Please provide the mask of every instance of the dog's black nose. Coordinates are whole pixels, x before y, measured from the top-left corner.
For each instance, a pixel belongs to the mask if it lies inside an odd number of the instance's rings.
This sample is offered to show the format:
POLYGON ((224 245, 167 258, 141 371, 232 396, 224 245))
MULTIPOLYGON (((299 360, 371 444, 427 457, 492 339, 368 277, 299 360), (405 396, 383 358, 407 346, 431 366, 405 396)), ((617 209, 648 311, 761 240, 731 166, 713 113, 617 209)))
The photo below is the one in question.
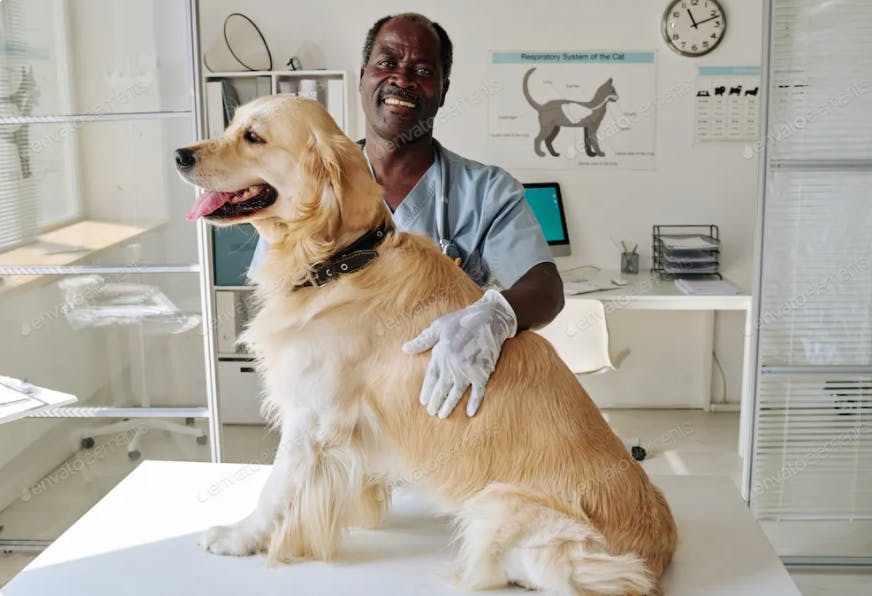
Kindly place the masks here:
POLYGON ((188 148, 180 148, 175 153, 175 159, 178 169, 183 170, 192 168, 196 162, 195 154, 193 150, 188 148))

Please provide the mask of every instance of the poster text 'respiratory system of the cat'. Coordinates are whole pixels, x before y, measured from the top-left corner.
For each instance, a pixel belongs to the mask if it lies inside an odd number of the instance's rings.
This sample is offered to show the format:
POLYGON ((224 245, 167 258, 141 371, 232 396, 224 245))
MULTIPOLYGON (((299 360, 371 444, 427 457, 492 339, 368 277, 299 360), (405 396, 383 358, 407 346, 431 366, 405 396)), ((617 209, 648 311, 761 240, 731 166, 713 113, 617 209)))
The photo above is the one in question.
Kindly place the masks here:
POLYGON ((653 169, 655 165, 656 104, 657 100, 655 52, 598 51, 491 51, 490 76, 500 91, 489 95, 488 134, 489 159, 508 167, 546 169, 610 168, 615 169, 653 169))

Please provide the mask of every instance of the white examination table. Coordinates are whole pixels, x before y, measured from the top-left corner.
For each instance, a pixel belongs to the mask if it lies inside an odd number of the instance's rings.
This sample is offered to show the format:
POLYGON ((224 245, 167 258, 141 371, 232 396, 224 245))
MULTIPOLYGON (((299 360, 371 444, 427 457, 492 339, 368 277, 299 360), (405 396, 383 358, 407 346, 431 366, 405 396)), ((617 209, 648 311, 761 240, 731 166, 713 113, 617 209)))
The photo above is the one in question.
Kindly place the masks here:
MULTIPOLYGON (((196 544, 200 531, 212 525, 230 523, 246 515, 254 505, 268 471, 268 466, 145 461, 0 591, 5 596, 39 596, 57 593, 72 596, 234 595, 353 596, 413 595, 432 596, 467 593, 451 583, 448 521, 430 515, 424 503, 411 492, 399 492, 383 529, 370 531, 352 530, 336 562, 306 562, 267 569, 263 555, 244 558, 215 556, 202 551, 196 544)), ((680 544, 664 582, 666 596, 799 595, 799 592, 729 479, 716 476, 662 476, 652 478, 665 492, 677 520, 680 544)), ((532 594, 519 589, 479 592, 484 596, 503 594, 532 594)))

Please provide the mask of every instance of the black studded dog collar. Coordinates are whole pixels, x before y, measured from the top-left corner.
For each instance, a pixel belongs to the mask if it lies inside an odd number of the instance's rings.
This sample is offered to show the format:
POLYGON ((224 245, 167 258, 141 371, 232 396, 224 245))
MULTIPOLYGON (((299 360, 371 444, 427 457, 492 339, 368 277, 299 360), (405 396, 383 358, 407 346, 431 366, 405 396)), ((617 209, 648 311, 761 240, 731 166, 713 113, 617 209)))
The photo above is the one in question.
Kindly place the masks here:
POLYGON ((376 258, 378 254, 376 249, 394 229, 386 222, 377 228, 368 231, 348 246, 332 256, 326 261, 313 265, 310 274, 310 279, 303 283, 297 285, 296 288, 312 286, 320 287, 341 276, 361 269, 367 265, 376 258))

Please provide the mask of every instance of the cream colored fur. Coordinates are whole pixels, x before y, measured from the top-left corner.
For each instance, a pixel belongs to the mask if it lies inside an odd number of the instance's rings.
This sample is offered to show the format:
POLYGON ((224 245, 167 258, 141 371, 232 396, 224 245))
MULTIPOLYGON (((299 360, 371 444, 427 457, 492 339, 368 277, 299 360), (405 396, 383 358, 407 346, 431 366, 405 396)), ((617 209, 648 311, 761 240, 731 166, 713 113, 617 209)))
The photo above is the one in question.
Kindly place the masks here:
POLYGON ((610 429, 575 377, 543 338, 526 331, 507 341, 479 412, 471 419, 460 406, 445 421, 429 416, 417 399, 430 354, 404 355, 400 347, 439 316, 471 304, 483 292, 426 237, 394 232, 379 248, 379 257, 364 269, 319 287, 294 288, 315 264, 391 217, 383 204, 381 188, 372 181, 360 149, 344 135, 316 102, 276 95, 242 106, 223 137, 193 146, 198 165, 186 178, 209 189, 232 190, 265 181, 277 189, 279 198, 273 205, 237 221, 250 221, 271 244, 254 276, 260 309, 242 338, 257 358, 265 389, 264 409, 283 435, 275 462, 255 512, 235 525, 210 529, 201 544, 213 553, 243 555, 265 551, 271 563, 302 558, 329 559, 336 555, 347 527, 377 525, 390 503, 390 485, 411 481, 430 493, 457 520, 458 576, 462 584, 480 589, 513 583, 570 594, 652 593, 675 548, 676 530, 667 502, 610 429), (246 129, 253 129, 267 142, 254 146, 243 138, 246 129))

